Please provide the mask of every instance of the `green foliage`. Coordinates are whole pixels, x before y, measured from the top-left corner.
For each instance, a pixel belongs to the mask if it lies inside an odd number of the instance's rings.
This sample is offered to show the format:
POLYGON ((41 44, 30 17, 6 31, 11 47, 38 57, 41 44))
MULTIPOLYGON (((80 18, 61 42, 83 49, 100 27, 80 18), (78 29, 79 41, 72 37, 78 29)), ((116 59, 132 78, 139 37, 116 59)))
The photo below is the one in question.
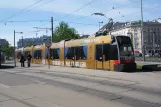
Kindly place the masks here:
POLYGON ((54 42, 60 42, 61 40, 72 39, 76 39, 80 38, 80 35, 76 33, 78 32, 73 28, 69 27, 70 26, 66 23, 62 22, 60 22, 58 27, 56 27, 54 34, 54 42))
POLYGON ((33 46, 33 43, 30 43, 25 46, 27 47, 29 47, 33 46))
POLYGON ((3 50, 6 55, 7 56, 12 57, 14 52, 14 47, 10 46, 9 44, 6 44, 1 47, 2 52, 3 50))
POLYGON ((142 66, 141 65, 137 65, 137 70, 142 70, 142 66))

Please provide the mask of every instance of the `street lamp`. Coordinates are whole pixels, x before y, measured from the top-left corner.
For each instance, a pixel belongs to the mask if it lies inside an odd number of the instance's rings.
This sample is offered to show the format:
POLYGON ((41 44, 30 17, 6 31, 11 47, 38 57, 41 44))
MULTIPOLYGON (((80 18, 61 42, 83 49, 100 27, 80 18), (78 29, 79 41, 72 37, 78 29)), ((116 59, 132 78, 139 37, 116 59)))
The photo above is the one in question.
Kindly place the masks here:
POLYGON ((100 24, 103 24, 103 20, 102 22, 99 22, 99 31, 100 29, 100 24))
POLYGON ((21 34, 23 34, 23 32, 16 32, 14 29, 14 63, 16 68, 16 61, 15 48, 15 35, 16 33, 21 34))
POLYGON ((142 42, 140 43, 142 43, 142 47, 143 59, 145 62, 145 52, 144 39, 144 34, 143 29, 144 29, 143 25, 144 27, 143 22, 143 11, 142 0, 140 0, 140 3, 141 7, 140 5, 141 9, 140 7, 141 19, 141 38, 142 42))

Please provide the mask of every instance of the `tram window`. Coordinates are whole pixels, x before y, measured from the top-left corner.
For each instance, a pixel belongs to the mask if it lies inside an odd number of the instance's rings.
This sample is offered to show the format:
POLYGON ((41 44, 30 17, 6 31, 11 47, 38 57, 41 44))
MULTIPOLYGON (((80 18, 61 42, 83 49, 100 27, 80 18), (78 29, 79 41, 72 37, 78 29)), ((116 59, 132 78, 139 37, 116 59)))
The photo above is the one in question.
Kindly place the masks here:
POLYGON ((74 47, 70 47, 66 49, 69 49, 67 51, 66 58, 69 59, 74 59, 74 47))
POLYGON ((110 45, 108 44, 104 44, 103 47, 103 53, 105 56, 105 61, 109 60, 109 55, 110 45))
POLYGON ((41 59, 42 59, 42 53, 41 49, 38 53, 38 58, 41 59))
POLYGON ((102 54, 103 56, 102 49, 102 44, 100 45, 96 45, 96 60, 101 61, 102 61, 102 54))
POLYGON ((37 51, 34 51, 34 57, 36 60, 37 56, 37 51))
POLYGON ((78 46, 80 47, 75 47, 75 52, 76 60, 85 59, 87 59, 87 46, 78 46))
POLYGON ((109 51, 107 52, 109 52, 108 59, 111 60, 118 60, 118 52, 117 45, 110 45, 109 51))
POLYGON ((30 53, 30 51, 28 51, 24 52, 25 59, 26 58, 27 58, 28 53, 30 53))
POLYGON ((42 59, 42 50, 38 50, 34 51, 34 58, 37 59, 42 59))
POLYGON ((66 48, 67 53, 65 57, 68 59, 73 59, 74 60, 76 56, 76 60, 85 59, 87 59, 87 46, 80 46, 78 47, 72 47, 66 48))
POLYGON ((60 49, 58 48, 56 49, 52 49, 50 50, 50 54, 52 59, 59 59, 60 57, 60 49))

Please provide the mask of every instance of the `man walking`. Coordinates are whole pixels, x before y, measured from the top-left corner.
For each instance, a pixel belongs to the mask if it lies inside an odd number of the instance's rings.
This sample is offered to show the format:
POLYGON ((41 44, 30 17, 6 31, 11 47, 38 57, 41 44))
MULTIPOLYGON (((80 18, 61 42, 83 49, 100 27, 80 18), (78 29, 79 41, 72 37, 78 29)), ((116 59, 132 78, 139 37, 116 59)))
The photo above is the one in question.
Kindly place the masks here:
POLYGON ((28 63, 28 67, 30 67, 31 63, 31 59, 32 57, 29 52, 27 56, 28 63))
POLYGON ((24 61, 25 63, 25 57, 23 55, 22 53, 20 59, 21 67, 25 67, 24 61))

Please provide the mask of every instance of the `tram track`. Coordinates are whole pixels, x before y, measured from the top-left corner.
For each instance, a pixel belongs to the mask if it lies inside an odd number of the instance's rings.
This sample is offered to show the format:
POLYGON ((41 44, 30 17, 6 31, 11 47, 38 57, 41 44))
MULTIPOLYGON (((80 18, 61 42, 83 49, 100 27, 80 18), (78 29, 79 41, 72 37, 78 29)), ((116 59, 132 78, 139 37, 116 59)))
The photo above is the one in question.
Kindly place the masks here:
POLYGON ((148 95, 157 96, 161 97, 161 93, 160 91, 156 91, 139 87, 136 87, 135 85, 140 83, 134 83, 126 84, 119 82, 114 82, 109 80, 103 79, 100 80, 96 78, 98 77, 86 77, 80 76, 82 77, 75 75, 74 77, 72 74, 72 76, 65 74, 54 73, 50 74, 43 72, 30 72, 33 70, 16 70, 16 72, 11 74, 20 75, 24 75, 32 77, 39 80, 44 83, 46 84, 50 84, 56 86, 66 88, 75 91, 88 94, 90 95, 99 97, 105 99, 105 100, 116 101, 118 102, 127 104, 131 106, 150 107, 161 107, 160 102, 156 102, 143 100, 135 98, 130 97, 122 94, 123 93, 136 91, 134 92, 143 93, 144 93, 143 95, 147 94, 148 95), (112 90, 108 91, 108 89, 106 90, 102 90, 98 87, 107 87, 111 88, 112 87, 116 89, 123 89, 123 91, 120 90, 119 92, 112 92, 112 90), (82 85, 85 83, 87 84, 87 85, 82 85), (135 102, 137 103, 132 103, 135 102))

